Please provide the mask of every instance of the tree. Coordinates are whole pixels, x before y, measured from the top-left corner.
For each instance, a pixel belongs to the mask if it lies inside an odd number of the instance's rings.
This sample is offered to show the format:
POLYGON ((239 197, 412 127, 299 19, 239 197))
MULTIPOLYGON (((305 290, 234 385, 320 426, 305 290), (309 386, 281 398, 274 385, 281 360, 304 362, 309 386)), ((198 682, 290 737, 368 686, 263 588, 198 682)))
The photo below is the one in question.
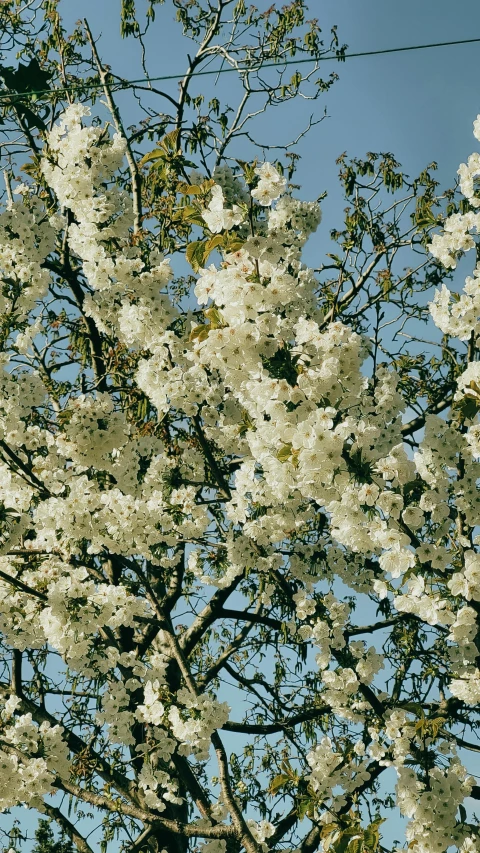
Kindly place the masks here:
MULTIPOLYGON (((67 36, 54 0, 3 6, 2 31, 19 47, 20 65, 2 66, 6 194, 0 220, 2 347, 0 427, 1 550, 0 805, 4 811, 22 803, 44 814, 37 833, 37 850, 93 850, 89 832, 102 820, 101 850, 225 853, 385 851, 384 824, 397 806, 407 819, 406 839, 413 852, 477 851, 479 830, 471 805, 480 791, 469 771, 470 754, 478 751, 480 559, 476 537, 480 445, 477 278, 467 279, 464 296, 451 295, 445 284, 460 254, 477 245, 471 230, 478 229, 477 154, 460 171, 460 193, 437 191, 433 164, 411 181, 390 152, 338 162, 348 206, 342 226, 329 232, 336 245, 314 272, 301 262, 302 247, 321 222, 320 204, 294 198, 295 151, 287 144, 273 163, 261 159, 245 119, 301 94, 315 99, 334 81, 313 81, 324 48, 302 0, 262 12, 231 1, 172 0, 185 34, 199 45, 175 97, 147 82, 132 85, 136 97, 145 89, 145 121, 127 129, 114 97, 127 82, 105 67, 88 22, 67 36), (235 69, 241 94, 236 110, 193 93, 202 65, 214 55, 235 69), (285 57, 311 59, 286 83, 285 57), (108 124, 95 100, 100 89, 110 114, 108 124), (27 178, 16 186, 20 166, 27 178)), ((145 30, 131 0, 123 0, 122 32, 145 46, 145 30)), ((148 28, 163 9, 148 3, 148 28)), ((332 55, 344 54, 333 32, 332 55)))
POLYGON ((33 853, 74 853, 74 848, 69 837, 63 832, 58 840, 56 840, 51 824, 46 820, 40 820, 35 835, 36 844, 33 849, 33 853))

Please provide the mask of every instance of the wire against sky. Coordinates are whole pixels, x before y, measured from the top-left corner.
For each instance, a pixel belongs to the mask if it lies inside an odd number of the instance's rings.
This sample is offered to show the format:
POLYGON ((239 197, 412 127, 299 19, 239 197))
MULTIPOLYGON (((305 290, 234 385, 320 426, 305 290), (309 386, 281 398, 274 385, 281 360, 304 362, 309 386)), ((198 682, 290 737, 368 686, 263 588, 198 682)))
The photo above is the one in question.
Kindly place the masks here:
MULTIPOLYGON (((312 56, 305 58, 286 60, 262 64, 261 69, 272 67, 281 67, 316 61, 344 61, 345 59, 396 53, 400 52, 420 50, 480 42, 480 38, 476 38, 384 49, 331 56, 322 56, 314 60, 312 56)), ((22 97, 35 96, 52 93, 63 94, 92 89, 103 89, 103 83, 87 83, 76 84, 69 87, 38 90, 23 92, 0 93, 0 103, 5 99, 11 97, 22 97)), ((111 88, 117 91, 133 87, 138 84, 185 79, 186 73, 149 77, 132 80, 123 80, 111 83, 111 88)), ((206 70, 195 72, 195 77, 236 72, 240 74, 248 72, 253 73, 260 68, 235 66, 213 70, 206 70)))

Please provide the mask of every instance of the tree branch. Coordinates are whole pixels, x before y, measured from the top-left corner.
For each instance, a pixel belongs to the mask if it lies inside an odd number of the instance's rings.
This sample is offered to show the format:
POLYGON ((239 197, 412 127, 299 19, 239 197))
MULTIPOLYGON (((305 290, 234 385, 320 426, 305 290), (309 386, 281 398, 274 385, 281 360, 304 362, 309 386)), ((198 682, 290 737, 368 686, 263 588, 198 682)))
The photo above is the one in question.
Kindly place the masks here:
POLYGON ((227 721, 222 727, 223 730, 247 734, 263 734, 265 735, 278 733, 288 728, 292 728, 307 721, 314 720, 331 712, 331 707, 327 705, 323 705, 315 708, 307 709, 282 721, 272 723, 258 724, 241 723, 232 721, 227 721))
POLYGON ((61 812, 59 808, 55 807, 44 801, 44 803, 41 810, 53 820, 57 822, 66 832, 71 838, 80 852, 81 853, 95 853, 86 840, 79 832, 74 824, 61 812))
POLYGON ((117 132, 124 140, 126 145, 126 158, 128 163, 132 184, 132 191, 134 211, 134 232, 138 232, 141 228, 142 216, 141 177, 129 140, 124 128, 118 108, 113 98, 108 80, 108 73, 104 68, 101 62, 90 28, 86 19, 84 19, 84 24, 94 59, 103 88, 106 100, 114 121, 117 132))

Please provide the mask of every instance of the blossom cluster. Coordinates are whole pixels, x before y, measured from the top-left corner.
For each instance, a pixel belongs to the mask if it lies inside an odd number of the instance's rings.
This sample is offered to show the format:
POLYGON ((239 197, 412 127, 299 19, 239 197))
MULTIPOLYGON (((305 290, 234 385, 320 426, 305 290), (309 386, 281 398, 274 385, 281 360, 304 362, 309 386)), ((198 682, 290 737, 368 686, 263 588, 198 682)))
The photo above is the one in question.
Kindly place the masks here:
MULTIPOLYGON (((452 698, 472 707, 480 702, 477 635, 480 569, 476 528, 480 503, 480 423, 477 413, 463 419, 461 428, 438 413, 425 416, 422 437, 413 453, 405 442, 401 422, 407 408, 400 375, 388 364, 372 364, 372 342, 319 297, 317 276, 302 261, 302 247, 322 221, 319 203, 294 200, 280 171, 270 163, 257 164, 250 185, 222 166, 197 212, 207 236, 223 235, 218 261, 200 269, 194 288, 197 305, 182 312, 168 292, 173 270, 153 239, 131 234, 132 200, 114 181, 125 154, 125 139, 87 123, 88 109, 74 104, 51 131, 41 164, 60 211, 45 224, 40 202, 26 194, 0 218, 0 266, 9 283, 1 312, 27 320, 0 361, 1 515, 0 629, 4 644, 41 665, 42 655, 54 652, 96 702, 83 708, 88 726, 114 767, 109 776, 103 764, 92 784, 110 786, 158 820, 191 806, 204 853, 225 853, 225 840, 214 837, 219 825, 238 827, 262 853, 276 833, 274 821, 248 813, 242 826, 237 803, 249 791, 234 756, 236 791, 232 793, 217 732, 236 728, 222 682, 234 677, 258 702, 236 730, 259 732, 268 709, 267 731, 292 728, 280 715, 299 712, 278 648, 293 649, 309 672, 298 692, 307 714, 301 723, 322 719, 302 736, 285 784, 307 793, 315 820, 344 828, 344 816, 385 768, 397 772, 396 803, 408 821, 406 836, 412 853, 444 853, 452 846, 471 853, 471 835, 459 827, 459 810, 474 785, 455 748, 445 709, 452 698), (78 307, 87 330, 93 322, 106 372, 55 396, 34 342, 48 332, 39 320, 40 303, 58 270, 52 260, 59 245, 68 246, 83 299, 78 307), (433 680, 424 705, 408 702, 408 673, 417 652, 420 676, 414 671, 411 682, 433 680), (200 787, 217 759, 221 791, 213 804, 200 787), (354 623, 356 599, 376 607, 373 626, 354 623), (252 649, 266 662, 277 654, 274 685, 264 679, 252 649), (412 642, 408 666, 398 655, 399 644, 412 642), (139 416, 132 411, 142 394, 147 405, 139 416), (228 629, 229 619, 247 627, 228 629), (121 761, 132 768, 121 777, 121 761)), ((11 685, 1 694, 0 806, 33 805, 78 772, 75 737, 67 738, 61 724, 51 725, 33 687, 27 710, 17 694, 11 685)), ((442 290, 432 304, 432 315, 442 330, 463 340, 478 332, 478 271, 456 303, 442 290)), ((432 253, 448 267, 471 245, 479 214, 473 211, 447 219, 444 236, 433 238, 432 253)), ((458 410, 480 397, 478 362, 472 358, 459 373, 454 403, 458 410)), ((460 169, 462 191, 474 209, 478 157, 460 169)), ((260 770, 251 748, 250 780, 276 763, 275 749, 260 770)), ((54 722, 61 714, 52 701, 47 710, 54 722)))

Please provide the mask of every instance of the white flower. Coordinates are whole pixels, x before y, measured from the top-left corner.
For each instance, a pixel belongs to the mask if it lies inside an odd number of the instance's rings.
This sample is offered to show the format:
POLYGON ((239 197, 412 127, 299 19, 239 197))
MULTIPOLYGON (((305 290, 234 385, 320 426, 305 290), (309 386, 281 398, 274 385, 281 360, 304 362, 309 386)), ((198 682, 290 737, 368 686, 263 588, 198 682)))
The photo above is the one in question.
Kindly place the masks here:
POLYGON ((255 173, 259 176, 260 179, 256 188, 251 193, 252 197, 256 199, 262 206, 269 206, 272 201, 280 197, 286 188, 286 180, 271 163, 263 163, 255 169, 255 173))
POLYGON ((224 207, 224 195, 221 187, 215 184, 211 191, 212 197, 207 209, 202 210, 202 217, 210 230, 214 233, 219 233, 224 230, 229 230, 235 225, 240 223, 243 218, 243 214, 240 208, 236 204, 230 209, 224 207))

